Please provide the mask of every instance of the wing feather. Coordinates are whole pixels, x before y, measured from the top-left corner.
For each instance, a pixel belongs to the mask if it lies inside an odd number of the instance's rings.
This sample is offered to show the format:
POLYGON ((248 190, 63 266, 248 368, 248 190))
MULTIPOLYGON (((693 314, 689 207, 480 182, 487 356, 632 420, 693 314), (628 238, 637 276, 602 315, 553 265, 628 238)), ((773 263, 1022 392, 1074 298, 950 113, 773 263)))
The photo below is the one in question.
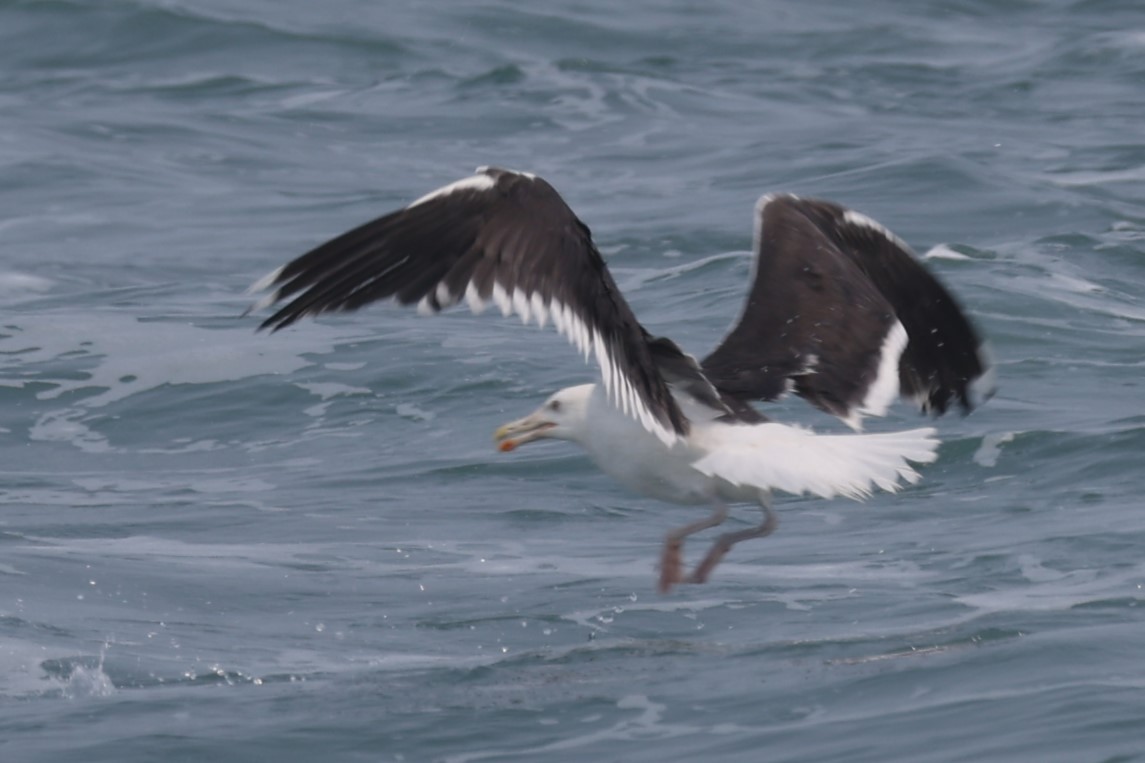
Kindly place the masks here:
POLYGON ((651 353, 649 338, 620 293, 587 229, 548 182, 530 174, 482 167, 477 174, 427 194, 409 206, 355 228, 303 254, 257 284, 272 291, 260 306, 280 305, 260 326, 276 331, 307 315, 354 310, 376 301, 393 298, 400 304, 417 304, 420 311, 433 313, 464 298, 475 313, 492 301, 505 316, 515 313, 526 323, 544 325, 549 319, 587 359, 595 358, 611 400, 619 410, 637 420, 667 443, 687 433, 689 427, 651 353))
POLYGON ((830 202, 785 195, 763 196, 757 208, 754 279, 741 316, 722 342, 702 363, 703 371, 724 396, 742 401, 774 400, 791 390, 858 429, 862 414, 881 415, 900 392, 923 403, 925 409, 941 414, 954 399, 967 411, 973 406, 968 388, 988 370, 978 335, 952 296, 896 236, 869 218, 830 202))

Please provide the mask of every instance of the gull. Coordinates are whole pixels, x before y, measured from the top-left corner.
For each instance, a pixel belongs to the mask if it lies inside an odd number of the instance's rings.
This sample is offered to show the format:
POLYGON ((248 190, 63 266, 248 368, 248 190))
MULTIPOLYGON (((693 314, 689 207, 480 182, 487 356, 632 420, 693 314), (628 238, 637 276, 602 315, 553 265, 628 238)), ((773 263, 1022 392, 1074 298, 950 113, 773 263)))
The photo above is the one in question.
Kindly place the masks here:
POLYGON ((653 336, 640 324, 617 287, 587 227, 549 183, 532 173, 480 166, 475 174, 436 189, 407 205, 330 240, 268 274, 252 286, 251 293, 266 293, 251 309, 277 308, 259 327, 278 331, 305 316, 356 309, 383 299, 433 314, 464 301, 475 315, 489 306, 542 327, 550 323, 599 369, 600 381, 560 389, 529 415, 498 428, 494 438, 503 452, 543 439, 576 442, 603 471, 634 492, 671 503, 709 506, 710 514, 667 532, 659 563, 659 589, 665 593, 678 583, 703 583, 735 543, 772 534, 778 523, 771 492, 864 499, 877 489, 892 492, 921 478, 912 464, 933 463, 939 442, 932 426, 887 433, 861 433, 862 417, 883 415, 901 395, 935 416, 956 406, 966 413, 993 394, 993 374, 982 340, 954 298, 896 235, 866 216, 829 201, 779 194, 764 195, 755 206, 753 272, 746 300, 727 336, 700 361, 667 338, 653 336), (826 434, 769 420, 755 406, 792 392, 856 431, 826 434), (729 504, 755 503, 764 513, 758 525, 720 535, 698 565, 686 575, 681 558, 684 539, 725 521, 729 504))

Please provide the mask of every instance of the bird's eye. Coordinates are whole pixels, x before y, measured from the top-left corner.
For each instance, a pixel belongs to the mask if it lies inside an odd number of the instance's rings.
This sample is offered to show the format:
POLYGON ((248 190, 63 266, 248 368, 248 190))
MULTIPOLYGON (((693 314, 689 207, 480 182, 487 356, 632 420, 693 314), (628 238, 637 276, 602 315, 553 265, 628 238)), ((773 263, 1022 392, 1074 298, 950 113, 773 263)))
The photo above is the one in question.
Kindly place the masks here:
POLYGON ((554 400, 549 402, 548 406, 547 406, 549 410, 556 412, 560 411, 561 406, 560 401, 554 400))

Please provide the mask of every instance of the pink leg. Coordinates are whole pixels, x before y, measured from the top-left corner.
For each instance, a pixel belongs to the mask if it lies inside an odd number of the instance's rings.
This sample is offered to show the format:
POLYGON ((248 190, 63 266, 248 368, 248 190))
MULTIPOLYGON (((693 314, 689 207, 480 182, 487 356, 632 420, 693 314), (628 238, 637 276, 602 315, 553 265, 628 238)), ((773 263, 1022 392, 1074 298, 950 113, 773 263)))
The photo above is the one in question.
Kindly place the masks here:
POLYGON ((765 517, 759 526, 750 529, 728 533, 720 536, 715 542, 705 557, 688 578, 680 582, 694 583, 698 584, 706 582, 711 573, 731 547, 740 541, 754 538, 765 537, 775 531, 779 524, 778 517, 770 507, 770 498, 765 496, 761 500, 761 506, 765 517))
POLYGON ((712 513, 709 517, 672 530, 667 534, 661 558, 660 569, 659 590, 662 594, 669 592, 674 585, 683 582, 681 556, 683 541, 687 536, 720 524, 727 518, 727 507, 721 503, 716 503, 712 513))

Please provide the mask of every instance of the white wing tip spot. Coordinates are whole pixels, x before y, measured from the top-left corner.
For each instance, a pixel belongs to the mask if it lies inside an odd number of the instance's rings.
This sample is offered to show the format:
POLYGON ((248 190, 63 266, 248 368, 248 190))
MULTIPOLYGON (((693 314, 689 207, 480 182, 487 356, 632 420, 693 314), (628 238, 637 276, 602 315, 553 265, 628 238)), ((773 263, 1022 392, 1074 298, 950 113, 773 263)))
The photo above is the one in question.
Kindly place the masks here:
POLYGON ((511 298, 502 285, 498 282, 494 281, 491 292, 491 296, 493 301, 502 312, 503 318, 511 315, 513 311, 513 306, 511 298))
POLYGON ((439 282, 435 290, 435 298, 438 304, 442 307, 447 307, 452 305, 457 301, 445 281, 439 282))
POLYGON ((494 187, 496 181, 491 175, 481 173, 461 179, 429 192, 407 205, 406 210, 438 198, 463 190, 488 190, 494 187))
POLYGON ((530 297, 530 307, 539 327, 544 328, 549 318, 549 312, 542 296, 539 292, 534 292, 530 297))
POLYGON ((801 198, 793 193, 779 192, 774 192, 765 194, 758 198, 755 207, 756 214, 761 214, 765 207, 776 200, 783 199, 797 201, 801 198))
POLYGON ((521 318, 522 324, 528 324, 532 317, 531 303, 526 293, 522 290, 514 290, 511 298, 512 310, 521 318))
POLYGON ((516 170, 500 167, 494 167, 490 165, 480 165, 474 171, 479 174, 487 174, 495 170, 533 180, 537 177, 534 173, 516 170))
POLYGON ((873 231, 881 235, 889 241, 901 248, 907 251, 911 251, 908 244, 887 228, 868 216, 859 212, 848 209, 843 212, 843 220, 847 223, 873 231))
POLYGON ((473 315, 477 315, 483 312, 486 306, 485 300, 481 297, 475 284, 471 281, 466 288, 465 295, 465 299, 473 315))
POLYGON ((285 266, 281 266, 252 283, 245 293, 248 295, 253 295, 264 291, 277 281, 283 271, 285 266))
POLYGON ((908 340, 907 332, 900 321, 895 320, 881 346, 875 376, 859 408, 859 413, 877 416, 882 416, 898 396, 900 391, 899 374, 899 367, 901 356, 906 347, 908 340))
POLYGON ((255 302, 248 308, 247 313, 257 313, 274 304, 279 299, 279 291, 275 290, 266 294, 255 302))

